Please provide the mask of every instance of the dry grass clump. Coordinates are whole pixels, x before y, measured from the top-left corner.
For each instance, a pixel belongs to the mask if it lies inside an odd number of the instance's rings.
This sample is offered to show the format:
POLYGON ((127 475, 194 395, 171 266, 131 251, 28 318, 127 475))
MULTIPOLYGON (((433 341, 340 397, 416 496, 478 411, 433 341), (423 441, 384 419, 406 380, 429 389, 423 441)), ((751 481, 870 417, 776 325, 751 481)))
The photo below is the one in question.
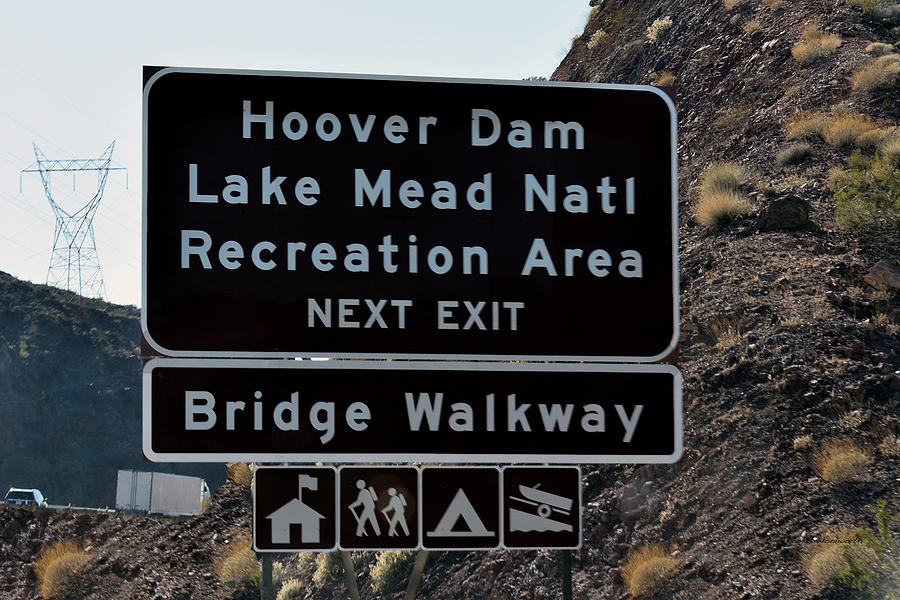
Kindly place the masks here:
POLYGON ((893 457, 900 456, 900 437, 894 434, 889 434, 883 438, 883 439, 879 445, 880 452, 886 457, 893 457))
POLYGON ((740 190, 740 186, 745 176, 742 168, 737 163, 716 163, 710 166, 701 178, 700 197, 695 207, 695 216, 698 222, 704 225, 716 227, 749 211, 749 203, 740 190))
POLYGON ((815 545, 803 562, 807 575, 812 583, 819 587, 827 587, 841 581, 846 570, 852 560, 858 564, 873 564, 877 557, 874 551, 862 543, 857 531, 849 527, 843 526, 826 531, 820 536, 822 540, 815 545))
POLYGON ((816 24, 810 24, 805 27, 802 34, 801 39, 792 49, 792 56, 802 64, 810 64, 831 55, 837 48, 841 44, 841 40, 839 36, 821 31, 816 24))
POLYGON ((227 463, 227 479, 228 479, 245 487, 249 487, 251 485, 253 472, 249 465, 243 462, 227 463))
POLYGON ((735 316, 718 318, 714 320, 706 327, 706 331, 715 341, 715 347, 721 351, 725 351, 740 344, 743 339, 743 334, 741 330, 741 322, 739 317, 735 316))
POLYGON ((743 26, 743 30, 746 34, 750 35, 757 31, 762 27, 758 19, 753 19, 746 22, 743 26))
POLYGON ((409 564, 413 557, 413 552, 409 551, 382 551, 377 554, 375 561, 371 568, 370 573, 372 581, 371 586, 377 592, 382 592, 388 589, 392 583, 404 576, 408 569, 409 564))
POLYGON ((852 88, 857 91, 868 93, 879 89, 894 86, 900 74, 900 54, 891 53, 880 56, 865 63, 854 71, 851 80, 852 88))
POLYGON ((330 552, 321 552, 317 554, 315 559, 316 569, 312 579, 316 584, 322 584, 334 579, 340 574, 343 568, 343 562, 339 551, 332 551, 330 552))
POLYGON ((859 7, 864 14, 880 19, 891 21, 900 16, 900 4, 893 3, 892 0, 848 0, 849 4, 859 7))
POLYGON ((652 84, 659 87, 665 87, 674 85, 676 78, 674 72, 666 70, 668 71, 662 71, 656 78, 652 84))
POLYGON ((43 598, 48 599, 63 598, 74 592, 80 580, 80 572, 90 560, 90 555, 85 551, 73 540, 63 540, 54 543, 44 550, 35 565, 35 571, 38 581, 38 587, 43 598))
POLYGON ((856 144, 859 138, 878 128, 876 124, 867 116, 848 111, 842 111, 833 115, 827 120, 823 132, 824 141, 834 147, 844 147, 856 144))
POLYGON ((671 17, 667 16, 666 17, 657 19, 647 28, 647 35, 648 39, 651 43, 655 43, 661 39, 666 34, 673 24, 671 17))
POLYGON ((252 537, 250 533, 243 533, 234 537, 229 544, 222 549, 213 560, 215 570, 219 581, 226 583, 232 583, 239 587, 254 585, 258 586, 260 578, 260 566, 252 546, 252 537))
POLYGON ((701 179, 701 195, 709 194, 714 192, 723 191, 731 191, 738 190, 745 177, 743 169, 739 164, 731 162, 721 162, 712 164, 704 173, 701 179))
POLYGON ((764 0, 765 5, 772 10, 777 10, 784 7, 786 4, 786 0, 764 0))
POLYGON ((879 141, 878 146, 879 151, 885 156, 891 158, 900 157, 900 128, 895 128, 894 130, 879 141))
POLYGON ((300 598, 303 596, 305 589, 303 582, 296 578, 292 578, 285 581, 282 585, 277 595, 276 600, 291 600, 296 598, 300 598))
POLYGON ((877 127, 860 135, 856 140, 856 145, 861 148, 876 148, 885 140, 894 134, 897 128, 893 127, 877 127))
POLYGON ((864 51, 875 56, 881 56, 886 54, 893 53, 894 47, 890 44, 879 42, 873 42, 868 44, 864 51))
POLYGON ((789 140, 819 138, 822 137, 824 130, 829 118, 827 114, 819 112, 801 112, 786 122, 786 136, 789 140))
POLYGON ((878 312, 873 316, 872 325, 876 328, 885 330, 888 334, 893 335, 900 334, 900 323, 895 318, 892 313, 884 312, 878 312))
POLYGON ((871 456, 849 439, 839 439, 826 442, 813 456, 813 469, 823 480, 834 483, 844 483, 856 480, 866 471, 873 461, 871 456))
POLYGON ((740 102, 724 107, 713 123, 713 127, 721 131, 726 135, 738 132, 747 126, 747 123, 754 110, 753 106, 744 102, 740 102))
POLYGON ((808 144, 800 142, 789 145, 777 153, 776 158, 776 164, 781 167, 791 165, 799 164, 811 155, 811 148, 808 144))
POLYGON ((587 43, 587 48, 592 51, 599 47, 608 37, 607 32, 601 29, 599 29, 592 34, 589 39, 587 43))
POLYGON ((796 451, 804 451, 810 448, 813 441, 811 435, 805 435, 794 438, 793 443, 793 449, 796 451))
POLYGON ((636 597, 653 594, 663 588, 679 567, 679 560, 670 555, 662 545, 642 546, 636 553, 630 556, 622 570, 622 577, 629 592, 636 597))
POLYGON ((724 4, 727 9, 731 10, 746 3, 748 0, 724 0, 724 4))

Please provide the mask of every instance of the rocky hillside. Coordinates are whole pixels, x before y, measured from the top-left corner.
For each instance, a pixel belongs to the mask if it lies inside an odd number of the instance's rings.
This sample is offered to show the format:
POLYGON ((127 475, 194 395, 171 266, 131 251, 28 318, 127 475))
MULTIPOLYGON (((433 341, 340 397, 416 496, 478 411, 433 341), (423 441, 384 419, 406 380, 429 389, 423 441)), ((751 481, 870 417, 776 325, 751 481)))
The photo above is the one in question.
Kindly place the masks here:
MULTIPOLYGON (((673 93, 679 112, 680 241, 682 334, 678 364, 684 376, 684 457, 671 466, 584 465, 584 545, 573 557, 574 597, 580 600, 626 599, 645 590, 644 597, 691 599, 805 599, 898 598, 897 551, 886 542, 900 537, 897 520, 889 523, 867 543, 855 532, 878 530, 872 505, 883 500, 888 510, 900 509, 900 232, 900 191, 896 139, 900 113, 898 6, 871 0, 601 0, 553 77, 560 80, 661 85, 673 93), (708 209, 711 165, 734 180, 720 184, 731 204, 708 209), (654 569, 634 570, 642 547, 662 546, 654 569)), ((0 562, 7 598, 35 597, 34 559, 55 540, 75 537, 89 547, 90 562, 72 592, 86 598, 242 598, 256 595, 253 582, 229 586, 218 581, 216 559, 247 530, 251 498, 246 488, 230 483, 220 489, 210 513, 187 521, 33 513, 0 513, 0 562)), ((432 552, 421 586, 420 598, 560 599, 558 551, 482 553, 432 552)), ((335 557, 280 556, 282 579, 298 577, 298 598, 348 598, 335 557)), ((352 556, 363 598, 402 598, 412 557, 365 554, 352 556)), ((6 338, 15 362, 16 339, 6 338)))
POLYGON ((0 454, 0 486, 3 494, 10 487, 38 487, 52 504, 72 504, 78 506, 114 506, 117 468, 153 470, 205 476, 213 487, 225 479, 223 465, 151 465, 144 462, 141 451, 141 390, 140 325, 138 309, 83 298, 51 287, 31 285, 0 272, 0 454))

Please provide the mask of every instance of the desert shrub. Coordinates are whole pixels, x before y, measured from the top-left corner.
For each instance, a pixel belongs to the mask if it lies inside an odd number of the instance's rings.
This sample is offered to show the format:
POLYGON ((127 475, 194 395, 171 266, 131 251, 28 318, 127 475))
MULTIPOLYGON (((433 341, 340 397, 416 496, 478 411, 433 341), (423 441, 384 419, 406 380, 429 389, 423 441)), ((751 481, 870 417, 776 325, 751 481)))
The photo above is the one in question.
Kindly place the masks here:
POLYGON ((713 123, 713 127, 722 131, 726 134, 736 133, 746 126, 750 116, 753 114, 754 110, 753 106, 744 102, 739 102, 724 107, 719 113, 713 123))
POLYGON ((297 571, 304 572, 309 569, 314 569, 316 562, 316 552, 301 552, 297 557, 296 567, 297 566, 297 571))
POLYGON ((848 568, 851 561, 857 558, 874 558, 874 553, 866 549, 861 543, 857 531, 853 528, 843 526, 828 530, 820 536, 822 541, 816 543, 803 562, 808 577, 813 584, 819 587, 827 587, 842 581, 843 575, 848 568))
POLYGON ((702 196, 695 208, 695 216, 698 222, 704 225, 712 227, 718 227, 749 212, 750 206, 746 199, 740 192, 732 191, 722 191, 702 196))
POLYGON ((409 564, 413 556, 413 552, 409 551, 382 551, 377 554, 375 561, 370 570, 372 588, 377 592, 382 592, 388 589, 392 583, 403 577, 407 572, 409 568, 409 564))
POLYGON ((731 162, 721 162, 712 164, 704 173, 701 179, 701 195, 722 191, 734 191, 738 190, 745 177, 744 171, 739 164, 731 162))
POLYGON ((836 203, 835 218, 838 226, 843 229, 858 231, 890 231, 900 227, 900 168, 898 168, 896 156, 880 154, 870 161, 858 157, 853 167, 834 171, 829 179, 828 186, 836 203))
POLYGON ((892 530, 893 522, 900 520, 900 512, 894 512, 888 505, 887 501, 883 499, 868 507, 874 514, 877 528, 863 528, 855 531, 862 545, 853 551, 844 550, 847 565, 840 575, 843 582, 859 590, 866 590, 875 598, 897 598, 900 591, 900 561, 896 557, 898 545, 892 530))
POLYGON ((227 479, 246 487, 251 486, 253 472, 248 464, 243 462, 237 462, 235 463, 228 463, 227 468, 227 479))
POLYGON ((792 140, 803 139, 822 138, 828 119, 828 115, 820 112, 802 112, 787 121, 786 126, 786 137, 792 140))
POLYGON ((724 4, 727 10, 732 10, 746 3, 748 0, 724 0, 724 4))
POLYGON ((879 42, 873 42, 868 44, 865 50, 867 53, 872 54, 876 56, 880 56, 894 52, 893 51, 894 47, 890 44, 879 42))
POLYGON ((887 0, 848 0, 848 3, 861 9, 866 15, 872 15, 876 13, 880 10, 887 4, 887 0))
POLYGON ((650 595, 662 589, 678 569, 679 561, 670 555, 662 545, 642 546, 637 552, 630 556, 622 570, 622 577, 629 592, 636 597, 650 595))
POLYGON ((877 128, 876 124, 867 116, 848 111, 842 111, 836 113, 827 119, 823 132, 823 139, 830 145, 836 147, 842 147, 854 145, 860 137, 877 128))
POLYGON ((895 24, 900 23, 900 3, 887 3, 875 9, 872 13, 873 16, 889 23, 895 24))
POLYGON ((834 483, 843 483, 856 480, 866 471, 873 461, 870 455, 849 439, 839 439, 826 442, 813 456, 813 469, 822 479, 834 483))
POLYGON ((671 71, 662 71, 656 78, 653 83, 653 85, 661 87, 671 86, 674 85, 676 78, 675 74, 671 71))
POLYGON ((794 438, 793 443, 793 449, 796 451, 802 451, 806 450, 811 446, 812 442, 812 437, 808 435, 805 435, 794 438))
POLYGON ((587 45, 588 49, 593 51, 599 47, 608 37, 607 32, 601 29, 594 32, 589 39, 587 45))
POLYGON ((243 533, 233 537, 230 543, 222 549, 214 558, 213 563, 219 581, 226 583, 232 583, 239 587, 252 586, 258 586, 260 579, 260 566, 252 546, 252 537, 250 533, 243 533))
POLYGON ((776 158, 776 162, 778 166, 794 165, 804 161, 811 153, 811 147, 805 143, 795 143, 789 145, 777 153, 776 158))
POLYGON ((831 55, 842 42, 839 36, 821 31, 816 25, 809 25, 804 28, 800 41, 792 48, 792 56, 802 64, 810 64, 831 55))
POLYGON ((277 590, 285 580, 286 571, 283 563, 279 561, 273 561, 272 566, 272 584, 277 590))
POLYGON ((893 434, 889 434, 883 438, 883 439, 879 445, 879 449, 882 454, 887 457, 893 457, 900 456, 900 437, 893 434))
POLYGON ((744 178, 743 169, 737 163, 717 163, 710 166, 701 178, 700 197, 695 207, 695 216, 698 222, 708 226, 717 227, 749 211, 749 204, 740 190, 740 186, 744 178))
POLYGON ((876 148, 886 139, 894 133, 895 128, 889 127, 877 127, 859 135, 856 139, 856 146, 860 148, 868 148, 866 149, 876 148))
POLYGON ((772 10, 777 10, 784 7, 786 3, 786 0, 764 0, 764 3, 772 10))
POLYGON ((721 317, 714 319, 706 326, 705 331, 712 337, 715 342, 715 347, 720 350, 725 351, 741 343, 743 337, 741 321, 739 317, 734 316, 721 317))
POLYGON ((669 30, 673 24, 671 17, 665 16, 667 17, 657 19, 647 28, 647 35, 648 39, 651 43, 655 43, 661 39, 669 30))
POLYGON ((762 27, 758 19, 751 19, 744 24, 743 29, 744 32, 749 35, 757 31, 762 27))
POLYGON ((52 544, 42 552, 34 568, 37 577, 40 594, 46 599, 64 598, 74 591, 80 580, 80 573, 90 560, 90 556, 73 540, 64 540, 52 544))
POLYGON ((893 130, 878 142, 878 149, 883 155, 889 159, 895 159, 900 156, 900 128, 894 128, 893 130))
POLYGON ((332 580, 340 574, 343 568, 342 558, 339 551, 333 551, 331 552, 321 552, 317 554, 315 560, 316 566, 316 570, 313 576, 313 581, 318 584, 322 584, 332 580))
POLYGON ((301 597, 305 589, 303 582, 298 579, 291 578, 285 581, 279 590, 277 595, 276 600, 290 600, 301 597))
POLYGON ((815 585, 825 587, 841 582, 858 590, 868 592, 872 598, 897 598, 897 593, 900 589, 900 562, 895 556, 898 546, 892 530, 893 523, 900 519, 900 514, 889 507, 887 501, 883 499, 868 507, 874 513, 876 524, 875 529, 867 527, 857 529, 842 527, 826 532, 804 561, 807 574, 815 585))
POLYGON ((852 88, 857 91, 866 92, 871 92, 879 89, 893 86, 900 75, 900 54, 891 53, 880 56, 865 63, 854 71, 851 78, 852 88))

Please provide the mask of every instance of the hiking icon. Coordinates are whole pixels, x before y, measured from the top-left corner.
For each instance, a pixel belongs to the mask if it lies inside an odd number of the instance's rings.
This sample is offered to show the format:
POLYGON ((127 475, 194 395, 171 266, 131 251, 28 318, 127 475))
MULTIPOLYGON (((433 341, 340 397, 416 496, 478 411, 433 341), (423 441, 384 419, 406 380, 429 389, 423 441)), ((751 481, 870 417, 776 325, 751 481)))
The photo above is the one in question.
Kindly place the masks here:
POLYGON ((403 466, 366 466, 341 466, 339 473, 339 545, 342 549, 365 550, 412 549, 419 545, 419 471, 417 467, 403 466))
POLYGON ((356 486, 359 490, 356 500, 347 507, 353 515, 357 522, 356 536, 367 536, 366 526, 370 523, 375 535, 380 537, 381 533, 378 523, 375 509, 378 498, 373 487, 367 485, 364 480, 360 479, 356 481, 356 486), (358 514, 355 508, 361 507, 363 508, 358 514))
POLYGON ((410 534, 405 515, 407 503, 406 499, 402 492, 398 493, 396 489, 392 487, 388 490, 389 497, 388 506, 381 511, 388 520, 389 525, 388 536, 392 537, 397 535, 396 528, 399 523, 405 535, 409 536, 410 534), (388 516, 388 512, 393 510, 393 515, 388 516))

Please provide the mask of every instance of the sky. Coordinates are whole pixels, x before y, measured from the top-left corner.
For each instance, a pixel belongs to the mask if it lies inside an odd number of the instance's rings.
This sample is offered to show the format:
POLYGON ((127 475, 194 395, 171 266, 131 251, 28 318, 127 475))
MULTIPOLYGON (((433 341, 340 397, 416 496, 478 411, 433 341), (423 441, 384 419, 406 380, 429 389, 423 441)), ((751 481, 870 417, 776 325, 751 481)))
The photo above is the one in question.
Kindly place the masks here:
MULTIPOLYGON (((35 162, 34 143, 48 159, 97 158, 114 140, 113 165, 125 169, 111 172, 94 223, 96 245, 109 302, 140 305, 141 237, 141 139, 142 65, 503 79, 550 75, 566 53, 574 36, 582 32, 589 10, 587 0, 385 0, 381 2, 304 0, 247 2, 213 1, 96 2, 30 4, 0 0, 0 271, 38 284, 46 281, 52 246, 55 219, 37 173, 20 173, 35 162)), ((52 194, 59 205, 71 214, 97 191, 97 173, 59 174, 52 178, 52 194)))

